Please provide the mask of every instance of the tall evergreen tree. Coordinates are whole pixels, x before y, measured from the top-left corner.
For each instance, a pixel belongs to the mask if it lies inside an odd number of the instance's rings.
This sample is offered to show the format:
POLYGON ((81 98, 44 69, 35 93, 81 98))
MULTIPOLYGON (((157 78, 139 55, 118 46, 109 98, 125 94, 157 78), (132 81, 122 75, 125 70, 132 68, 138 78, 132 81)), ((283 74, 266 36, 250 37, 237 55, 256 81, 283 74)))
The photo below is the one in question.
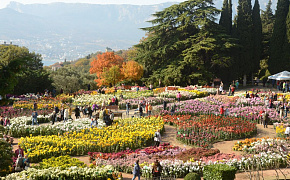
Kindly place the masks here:
POLYGON ((269 48, 270 40, 272 36, 275 18, 273 14, 273 12, 271 8, 272 4, 272 2, 273 1, 269 0, 267 5, 265 11, 262 10, 261 16, 262 28, 262 51, 261 55, 260 68, 259 77, 263 79, 267 79, 268 75, 270 75, 268 68, 269 50, 269 48))
POLYGON ((231 4, 228 3, 231 3, 231 0, 224 0, 219 23, 226 31, 226 33, 230 35, 231 34, 232 26, 232 13, 231 4))
POLYGON ((261 56, 262 48, 262 26, 260 14, 260 8, 259 1, 257 0, 255 0, 255 2, 252 13, 253 25, 253 63, 253 71, 256 73, 259 68, 261 56))
POLYGON ((290 42, 290 6, 288 12, 286 23, 286 25, 287 37, 289 44, 290 42))
POLYGON ((232 19, 232 0, 229 0, 228 4, 228 8, 229 20, 230 24, 229 22, 230 26, 230 34, 232 34, 232 28, 233 24, 232 19))
POLYGON ((286 32, 286 22, 287 16, 289 9, 289 0, 278 0, 277 5, 277 7, 275 17, 275 22, 274 26, 273 33, 270 43, 270 55, 268 63, 270 72, 272 74, 282 71, 288 68, 290 68, 289 65, 289 57, 287 57, 288 52, 286 51, 290 51, 288 42, 286 41, 287 37, 286 32))
POLYGON ((240 50, 240 58, 237 63, 237 65, 239 68, 239 74, 243 74, 244 76, 244 81, 243 85, 246 85, 246 79, 247 75, 252 74, 254 70, 253 57, 253 35, 252 31, 253 31, 252 11, 251 0, 239 0, 238 10, 237 15, 237 36, 239 40, 241 46, 242 46, 240 50))

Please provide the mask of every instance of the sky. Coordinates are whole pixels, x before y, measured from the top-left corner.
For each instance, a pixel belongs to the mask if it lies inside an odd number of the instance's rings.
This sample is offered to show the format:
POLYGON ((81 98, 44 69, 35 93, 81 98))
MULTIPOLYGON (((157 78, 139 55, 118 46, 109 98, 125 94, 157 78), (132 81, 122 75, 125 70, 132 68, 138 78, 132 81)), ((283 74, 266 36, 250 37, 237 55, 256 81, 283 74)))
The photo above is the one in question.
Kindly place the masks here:
POLYGON ((177 2, 182 2, 186 0, 0 0, 0 9, 5 8, 11 1, 15 1, 24 4, 33 4, 37 3, 45 4, 55 2, 77 3, 84 3, 101 4, 128 4, 141 5, 158 4, 166 2, 172 2, 170 1, 177 2))

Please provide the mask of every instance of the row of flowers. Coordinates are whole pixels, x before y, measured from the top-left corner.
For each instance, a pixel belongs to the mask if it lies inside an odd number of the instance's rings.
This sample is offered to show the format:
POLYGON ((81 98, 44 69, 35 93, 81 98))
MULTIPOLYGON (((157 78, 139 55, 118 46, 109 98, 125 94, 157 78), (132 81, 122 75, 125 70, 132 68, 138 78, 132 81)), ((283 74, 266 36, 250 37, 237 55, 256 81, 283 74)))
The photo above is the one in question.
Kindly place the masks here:
POLYGON ((158 128, 162 131, 164 127, 162 119, 159 117, 152 117, 150 118, 128 119, 123 119, 119 122, 110 126, 102 128, 103 129, 98 128, 82 129, 80 132, 72 131, 59 135, 41 136, 21 138, 19 143, 24 150, 25 154, 29 153, 29 156, 32 162, 39 162, 40 160, 54 156, 67 155, 84 155, 90 152, 116 152, 124 150, 128 148, 132 149, 136 149, 147 145, 153 142, 154 133, 158 128))
POLYGON ((113 179, 112 174, 114 167, 113 169, 113 166, 106 165, 108 166, 96 167, 92 168, 84 167, 76 167, 76 166, 63 169, 64 168, 58 167, 53 167, 46 169, 42 169, 28 168, 28 170, 20 172, 21 173, 14 173, 0 179, 5 180, 36 180, 34 179, 43 180, 48 179, 52 180, 67 179, 73 179, 94 180, 106 180, 109 178, 113 179))
POLYGON ((276 152, 287 156, 290 147, 290 143, 289 139, 273 138, 253 138, 251 139, 246 139, 242 141, 239 141, 234 145, 233 150, 239 151, 243 151, 247 153, 256 154, 262 152, 276 152))
POLYGON ((130 103, 130 108, 135 109, 137 108, 140 103, 144 102, 149 103, 153 106, 158 105, 163 103, 163 101, 165 101, 169 103, 174 102, 175 102, 175 98, 171 98, 157 97, 138 97, 140 98, 126 99, 126 100, 124 99, 119 102, 119 108, 122 109, 126 109, 126 103, 130 103))
MULTIPOLYGON (((233 159, 223 159, 215 161, 206 161, 208 162, 200 161, 190 161, 184 162, 181 160, 162 160, 160 163, 163 168, 162 175, 167 176, 183 177, 187 174, 191 172, 195 172, 201 174, 205 166, 211 164, 225 164, 236 167, 236 169, 241 171, 248 170, 257 170, 257 168, 262 169, 269 169, 281 167, 286 167, 287 163, 287 156, 282 156, 279 154, 272 153, 272 154, 262 152, 262 153, 248 157, 243 157, 239 160, 235 158, 233 159)), ((142 173, 144 177, 148 178, 152 177, 152 171, 153 163, 149 163, 143 162, 144 166, 142 168, 142 173)))
MULTIPOLYGON (((13 123, 9 126, 5 127, 9 135, 16 137, 34 136, 43 135, 53 135, 62 134, 70 131, 79 132, 83 129, 90 128, 91 119, 87 118, 77 119, 75 121, 69 120, 64 123, 63 122, 54 124, 54 125, 49 124, 43 125, 27 125, 24 123, 28 120, 20 116, 20 118, 16 118, 12 121, 13 123)), ((103 124, 99 123, 99 126, 104 126, 104 122, 103 124)))
POLYGON ((256 123, 248 122, 250 121, 240 118, 234 117, 230 117, 211 115, 203 115, 192 117, 189 115, 185 115, 184 117, 181 115, 175 116, 171 116, 167 115, 163 117, 165 122, 169 122, 174 124, 177 128, 177 139, 187 144, 208 148, 215 142, 223 140, 228 140, 251 136, 255 134, 257 130, 256 123))
MULTIPOLYGON (((225 111, 227 108, 227 115, 230 116, 238 116, 243 117, 256 121, 256 122, 260 120, 261 118, 260 112, 266 110, 265 106, 259 106, 261 105, 254 106, 250 106, 238 105, 234 102, 229 102, 225 103, 216 99, 217 98, 211 97, 207 97, 205 98, 193 100, 189 100, 178 103, 176 103, 177 107, 175 113, 176 114, 190 114, 194 115, 205 114, 220 114, 220 110, 221 106, 224 106, 225 111)), ((267 109, 267 113, 268 113, 272 123, 275 122, 280 121, 279 115, 278 114, 276 110, 272 108, 273 109, 267 109)), ((166 114, 170 114, 171 113, 167 110, 163 110, 163 106, 157 106, 157 111, 159 111, 162 113, 166 114)))

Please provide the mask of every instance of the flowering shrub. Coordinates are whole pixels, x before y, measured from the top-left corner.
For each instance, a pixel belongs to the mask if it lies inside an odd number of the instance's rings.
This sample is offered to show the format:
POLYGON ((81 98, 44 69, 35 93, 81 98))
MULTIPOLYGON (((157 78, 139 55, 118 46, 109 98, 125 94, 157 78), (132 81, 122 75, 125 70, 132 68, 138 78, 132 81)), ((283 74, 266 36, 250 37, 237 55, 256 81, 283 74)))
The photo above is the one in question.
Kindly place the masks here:
POLYGON ((239 138, 246 137, 250 136, 256 133, 256 123, 252 123, 246 120, 241 118, 220 116, 210 115, 203 115, 192 117, 189 115, 185 115, 185 117, 179 116, 171 116, 167 115, 163 117, 165 122, 170 122, 175 124, 178 128, 177 135, 177 139, 187 144, 208 148, 215 142, 221 140, 227 140, 239 138))
POLYGON ((153 141, 154 134, 158 128, 162 131, 164 127, 162 119, 160 117, 156 118, 150 117, 152 118, 125 119, 111 126, 105 127, 101 129, 96 128, 92 129, 83 129, 79 132, 73 131, 65 133, 60 136, 55 135, 45 136, 41 136, 21 138, 19 142, 21 146, 25 151, 26 154, 29 153, 29 156, 32 162, 37 162, 42 159, 54 156, 67 155, 84 155, 90 152, 116 152, 124 150, 128 148, 132 149, 136 149, 145 146, 153 141))

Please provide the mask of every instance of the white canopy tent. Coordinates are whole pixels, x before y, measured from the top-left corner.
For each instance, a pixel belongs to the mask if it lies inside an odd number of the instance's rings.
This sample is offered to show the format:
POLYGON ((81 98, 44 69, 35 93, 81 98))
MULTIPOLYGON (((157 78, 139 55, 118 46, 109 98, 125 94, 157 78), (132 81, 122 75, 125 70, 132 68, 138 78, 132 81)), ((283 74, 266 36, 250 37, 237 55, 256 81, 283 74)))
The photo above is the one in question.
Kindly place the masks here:
POLYGON ((284 71, 270 76, 267 78, 269 79, 280 80, 278 81, 283 80, 290 80, 290 72, 286 71, 284 71))

